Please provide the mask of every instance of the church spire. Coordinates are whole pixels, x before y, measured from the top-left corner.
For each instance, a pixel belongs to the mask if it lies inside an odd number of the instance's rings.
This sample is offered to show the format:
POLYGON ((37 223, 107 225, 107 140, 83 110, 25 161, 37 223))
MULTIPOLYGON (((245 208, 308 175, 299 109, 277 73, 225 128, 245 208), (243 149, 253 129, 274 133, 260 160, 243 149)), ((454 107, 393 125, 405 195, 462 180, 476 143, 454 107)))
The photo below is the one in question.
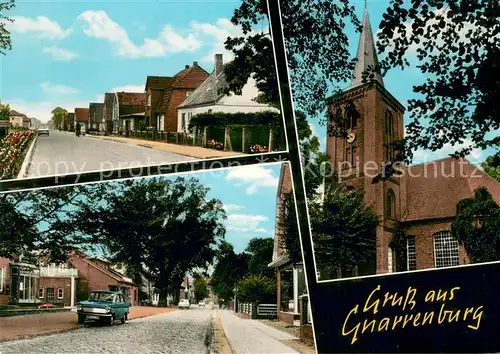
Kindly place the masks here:
MULTIPOLYGON (((354 78, 352 80, 349 88, 351 88, 362 84, 362 73, 370 66, 376 66, 379 64, 372 31, 369 20, 368 11, 365 0, 365 4, 363 20, 363 25, 357 52, 357 60, 353 74, 354 78)), ((382 76, 379 73, 375 73, 375 80, 384 85, 382 76)))

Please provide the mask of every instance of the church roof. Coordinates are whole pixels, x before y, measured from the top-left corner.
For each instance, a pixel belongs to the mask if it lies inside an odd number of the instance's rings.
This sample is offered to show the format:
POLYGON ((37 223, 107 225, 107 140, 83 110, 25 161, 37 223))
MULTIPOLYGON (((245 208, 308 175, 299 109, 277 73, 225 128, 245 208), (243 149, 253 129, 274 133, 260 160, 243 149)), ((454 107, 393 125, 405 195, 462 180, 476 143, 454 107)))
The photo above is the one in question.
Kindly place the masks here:
MULTIPOLYGON (((362 77, 363 72, 369 67, 376 67, 379 63, 373 34, 369 20, 368 9, 365 7, 362 26, 362 30, 359 41, 355 67, 353 74, 353 78, 348 89, 358 86, 363 84, 362 77)), ((383 79, 380 73, 376 72, 374 79, 384 86, 383 79)))
POLYGON ((500 205, 500 183, 466 160, 458 160, 450 157, 417 165, 409 166, 406 171, 407 181, 407 211, 402 220, 403 222, 455 217, 457 204, 460 200, 473 197, 475 190, 480 187, 486 187, 496 203, 500 205))

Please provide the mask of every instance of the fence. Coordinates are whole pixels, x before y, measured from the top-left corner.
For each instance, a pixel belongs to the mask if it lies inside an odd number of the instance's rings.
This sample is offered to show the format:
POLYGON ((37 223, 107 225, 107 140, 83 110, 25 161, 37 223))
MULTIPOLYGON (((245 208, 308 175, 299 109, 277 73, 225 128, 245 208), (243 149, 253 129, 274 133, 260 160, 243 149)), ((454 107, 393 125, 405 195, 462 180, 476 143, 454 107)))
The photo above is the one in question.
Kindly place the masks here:
POLYGON ((263 317, 273 319, 277 317, 277 304, 261 304, 257 305, 257 313, 258 317, 263 317))

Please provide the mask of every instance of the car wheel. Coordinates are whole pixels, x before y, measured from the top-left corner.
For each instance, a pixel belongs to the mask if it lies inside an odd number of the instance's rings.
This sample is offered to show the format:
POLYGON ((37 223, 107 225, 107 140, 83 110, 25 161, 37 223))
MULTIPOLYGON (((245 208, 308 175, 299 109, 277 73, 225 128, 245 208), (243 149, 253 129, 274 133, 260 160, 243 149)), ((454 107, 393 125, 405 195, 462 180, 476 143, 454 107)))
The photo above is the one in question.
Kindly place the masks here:
POLYGON ((120 320, 121 324, 125 324, 126 320, 126 316, 127 316, 125 313, 124 315, 120 320))
POLYGON ((111 316, 108 321, 110 321, 107 323, 111 326, 114 325, 115 318, 113 317, 115 316, 111 316))
POLYGON ((85 322, 85 316, 83 315, 78 315, 78 324, 84 324, 85 322))

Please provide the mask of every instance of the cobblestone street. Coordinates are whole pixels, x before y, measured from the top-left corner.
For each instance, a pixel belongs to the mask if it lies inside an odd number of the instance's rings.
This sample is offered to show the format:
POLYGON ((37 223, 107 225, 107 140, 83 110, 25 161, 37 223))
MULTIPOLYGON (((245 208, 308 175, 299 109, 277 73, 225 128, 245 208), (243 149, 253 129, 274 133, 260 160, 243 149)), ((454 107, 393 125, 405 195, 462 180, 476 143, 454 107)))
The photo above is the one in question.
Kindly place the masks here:
POLYGON ((0 354, 71 353, 190 353, 208 353, 206 341, 211 332, 211 327, 213 311, 208 308, 201 308, 193 307, 188 310, 179 310, 169 313, 131 320, 123 325, 118 322, 112 326, 81 326, 77 329, 69 332, 37 337, 29 339, 0 343, 0 354))

